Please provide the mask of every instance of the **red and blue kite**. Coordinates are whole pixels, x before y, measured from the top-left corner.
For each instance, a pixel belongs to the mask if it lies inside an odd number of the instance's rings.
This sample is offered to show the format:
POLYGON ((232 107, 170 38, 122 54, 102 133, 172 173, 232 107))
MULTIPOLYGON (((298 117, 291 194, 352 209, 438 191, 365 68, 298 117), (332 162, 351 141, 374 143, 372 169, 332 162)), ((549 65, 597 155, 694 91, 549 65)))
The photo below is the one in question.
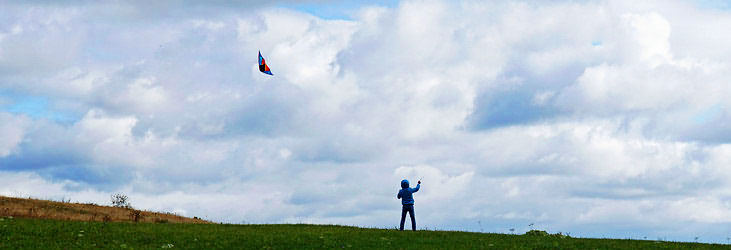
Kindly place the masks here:
POLYGON ((263 73, 270 75, 274 75, 271 72, 270 68, 266 65, 265 59, 264 59, 259 50, 258 60, 259 66, 259 70, 263 73))

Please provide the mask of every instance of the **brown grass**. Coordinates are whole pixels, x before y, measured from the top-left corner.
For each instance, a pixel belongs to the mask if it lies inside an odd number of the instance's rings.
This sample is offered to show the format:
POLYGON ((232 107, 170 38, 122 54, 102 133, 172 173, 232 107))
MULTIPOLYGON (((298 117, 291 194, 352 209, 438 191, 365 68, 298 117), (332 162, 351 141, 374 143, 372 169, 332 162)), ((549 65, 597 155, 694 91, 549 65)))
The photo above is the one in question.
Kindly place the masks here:
POLYGON ((28 198, 17 198, 0 196, 0 216, 8 216, 30 218, 40 218, 66 220, 87 221, 120 222, 176 223, 211 223, 211 222, 196 218, 189 218, 170 213, 164 213, 138 210, 131 208, 104 206, 93 204, 86 204, 43 200, 28 198))

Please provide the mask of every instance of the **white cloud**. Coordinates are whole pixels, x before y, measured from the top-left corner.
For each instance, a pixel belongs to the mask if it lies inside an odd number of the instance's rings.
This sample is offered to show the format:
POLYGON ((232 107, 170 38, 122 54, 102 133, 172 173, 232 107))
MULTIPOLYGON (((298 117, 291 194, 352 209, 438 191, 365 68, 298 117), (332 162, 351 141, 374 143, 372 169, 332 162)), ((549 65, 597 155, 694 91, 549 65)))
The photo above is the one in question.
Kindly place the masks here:
POLYGON ((667 20, 657 13, 654 12, 642 15, 638 14, 626 14, 622 16, 623 21, 633 29, 631 34, 639 48, 638 52, 640 60, 647 60, 653 65, 659 64, 671 59, 669 39, 671 31, 671 27, 667 20))
POLYGON ((449 176, 445 174, 438 168, 427 166, 422 166, 410 167, 402 166, 394 170, 394 175, 396 178, 401 177, 415 177, 410 179, 411 183, 411 187, 416 187, 418 179, 428 180, 429 185, 424 185, 426 192, 420 192, 418 196, 420 203, 441 202, 445 202, 454 199, 459 199, 461 194, 466 193, 467 189, 470 185, 470 182, 474 176, 474 172, 466 172, 456 176, 449 176))
POLYGON ((30 121, 25 117, 21 116, 17 116, 2 112, 0 112, 0 157, 5 157, 13 153, 17 150, 18 146, 22 141, 25 135, 27 127, 29 126, 30 121))

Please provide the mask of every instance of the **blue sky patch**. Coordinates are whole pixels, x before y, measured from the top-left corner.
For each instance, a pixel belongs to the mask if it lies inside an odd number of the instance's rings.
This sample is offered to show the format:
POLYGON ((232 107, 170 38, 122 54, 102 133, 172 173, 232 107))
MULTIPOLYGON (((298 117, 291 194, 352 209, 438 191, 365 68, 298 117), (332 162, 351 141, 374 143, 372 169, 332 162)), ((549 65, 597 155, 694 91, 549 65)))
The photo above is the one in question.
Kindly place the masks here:
POLYGON ((351 20, 352 15, 360 8, 366 6, 378 6, 393 7, 397 6, 398 1, 392 0, 375 0, 371 1, 351 0, 347 0, 345 1, 328 1, 306 2, 280 5, 280 7, 288 8, 307 13, 325 19, 330 19, 351 20))
POLYGON ((47 97, 39 96, 20 95, 14 93, 0 92, 0 96, 9 101, 3 105, 0 104, 0 110, 16 114, 23 114, 35 119, 47 119, 63 123, 71 123, 78 120, 79 118, 73 115, 56 110, 52 110, 47 97))
POLYGON ((695 3, 702 8, 714 9, 723 10, 731 10, 731 1, 725 0, 700 0, 695 3))
POLYGON ((716 120, 721 115, 722 111, 721 107, 718 103, 698 113, 693 117, 693 121, 698 124, 703 124, 716 120))

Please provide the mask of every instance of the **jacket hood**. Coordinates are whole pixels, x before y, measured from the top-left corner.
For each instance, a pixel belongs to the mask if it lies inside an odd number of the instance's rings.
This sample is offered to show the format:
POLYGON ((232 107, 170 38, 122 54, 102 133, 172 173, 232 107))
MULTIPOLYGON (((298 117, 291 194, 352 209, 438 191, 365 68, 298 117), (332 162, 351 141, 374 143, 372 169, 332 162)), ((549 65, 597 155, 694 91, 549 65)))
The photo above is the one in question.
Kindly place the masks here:
POLYGON ((401 181, 401 187, 404 188, 408 188, 409 186, 409 181, 405 179, 401 181))

